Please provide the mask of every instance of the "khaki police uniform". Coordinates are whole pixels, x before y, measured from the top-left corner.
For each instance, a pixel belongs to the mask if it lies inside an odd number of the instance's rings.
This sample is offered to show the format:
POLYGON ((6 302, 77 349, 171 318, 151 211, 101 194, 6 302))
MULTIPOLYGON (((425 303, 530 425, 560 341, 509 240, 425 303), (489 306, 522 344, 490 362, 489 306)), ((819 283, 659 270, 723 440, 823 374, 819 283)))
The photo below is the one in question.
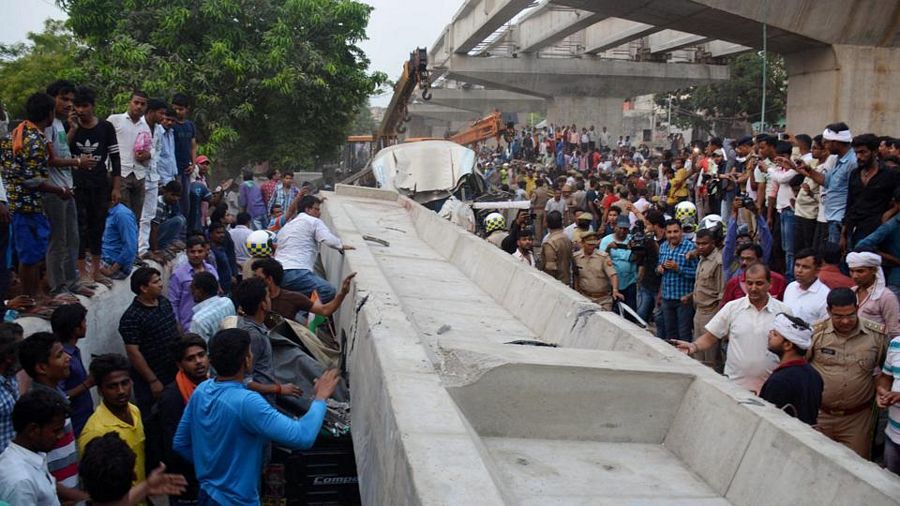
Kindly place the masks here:
POLYGON ((869 458, 876 418, 875 413, 875 370, 883 364, 886 351, 886 339, 884 325, 860 318, 856 328, 847 336, 841 336, 836 333, 830 318, 814 325, 811 346, 807 353, 808 362, 820 373, 824 383, 821 406, 816 427, 828 437, 849 447, 864 458, 869 458))
POLYGON ((578 292, 584 295, 600 306, 602 310, 611 311, 613 305, 612 286, 612 278, 617 274, 608 254, 596 250, 589 256, 582 250, 573 254, 573 259, 576 269, 576 288, 578 292))
MULTIPOLYGON (((721 250, 715 249, 709 256, 705 257, 700 256, 695 279, 694 291, 692 297, 695 310, 693 322, 693 334, 696 338, 703 335, 707 324, 719 310, 724 290, 724 282, 721 250)), ((694 354, 694 358, 715 369, 720 371, 725 361, 721 359, 720 344, 718 338, 712 347, 694 354)))
POLYGON ((542 245, 543 270, 568 286, 571 286, 572 243, 565 234, 563 230, 559 230, 551 231, 542 245))
POLYGON ((545 207, 547 202, 552 197, 552 193, 548 189, 546 185, 536 187, 531 197, 532 209, 535 214, 534 222, 535 236, 535 241, 538 242, 542 240, 544 233, 544 225, 545 207))

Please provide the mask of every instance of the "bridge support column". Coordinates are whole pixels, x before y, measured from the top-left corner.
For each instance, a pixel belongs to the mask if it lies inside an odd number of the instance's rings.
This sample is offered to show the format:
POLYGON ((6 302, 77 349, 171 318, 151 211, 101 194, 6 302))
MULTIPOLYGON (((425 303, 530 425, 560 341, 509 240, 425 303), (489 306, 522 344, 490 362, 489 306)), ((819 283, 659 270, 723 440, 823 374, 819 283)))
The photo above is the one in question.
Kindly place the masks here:
POLYGON ((617 139, 619 135, 623 135, 623 108, 624 98, 614 97, 590 97, 560 96, 548 101, 547 106, 547 121, 556 125, 567 125, 576 124, 578 128, 595 126, 595 131, 601 131, 603 126, 607 127, 611 139, 617 139))
POLYGON ((794 133, 804 132, 811 134, 821 133, 825 125, 839 121, 847 122, 854 134, 870 132, 887 135, 897 135, 900 131, 900 102, 896 98, 896 83, 900 82, 900 48, 893 48, 835 45, 830 47, 813 49, 785 55, 788 77, 787 116, 787 129, 794 133))

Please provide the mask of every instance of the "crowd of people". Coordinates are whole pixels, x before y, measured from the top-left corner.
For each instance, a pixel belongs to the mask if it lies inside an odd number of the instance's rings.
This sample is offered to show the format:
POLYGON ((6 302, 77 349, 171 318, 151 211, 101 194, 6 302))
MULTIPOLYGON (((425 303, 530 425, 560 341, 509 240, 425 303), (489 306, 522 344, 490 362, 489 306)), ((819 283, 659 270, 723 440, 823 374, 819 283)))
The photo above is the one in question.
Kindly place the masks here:
POLYGON ((508 216, 501 205, 478 223, 485 240, 580 292, 605 310, 614 310, 654 331, 656 335, 869 459, 876 447, 886 467, 900 475, 900 167, 900 139, 872 134, 852 135, 849 125, 834 122, 819 135, 770 133, 725 140, 716 137, 687 145, 677 136, 665 148, 634 147, 628 138, 613 142, 605 129, 551 126, 518 131, 507 145, 478 153, 488 186, 503 199, 529 202, 508 216))
POLYGON ((48 505, 89 501, 93 504, 137 504, 167 494, 170 504, 259 504, 259 482, 273 441, 289 448, 310 448, 322 426, 327 404, 341 378, 335 369, 325 370, 307 391, 277 379, 269 330, 285 320, 305 328, 336 311, 351 287, 352 273, 336 288, 314 272, 320 243, 339 250, 353 249, 331 233, 319 217, 321 201, 311 183, 295 184, 290 171, 270 171, 261 185, 252 171, 246 168, 238 185, 226 180, 212 190, 208 182, 211 159, 197 153, 197 130, 189 118, 189 98, 177 93, 169 102, 134 91, 124 112, 101 119, 94 114, 95 93, 89 88, 58 80, 26 100, 26 117, 0 139, 0 248, 13 264, 2 262, 0 293, 5 321, 0 324, 0 492, 0 503, 48 505), (117 319, 121 347, 83 358, 78 342, 88 336, 88 309, 74 296, 92 297, 116 281, 128 284, 134 297, 117 319), (16 318, 26 315, 48 318, 52 331, 25 335, 16 318), (285 415, 278 405, 280 398, 304 396, 309 407, 302 417, 285 415))

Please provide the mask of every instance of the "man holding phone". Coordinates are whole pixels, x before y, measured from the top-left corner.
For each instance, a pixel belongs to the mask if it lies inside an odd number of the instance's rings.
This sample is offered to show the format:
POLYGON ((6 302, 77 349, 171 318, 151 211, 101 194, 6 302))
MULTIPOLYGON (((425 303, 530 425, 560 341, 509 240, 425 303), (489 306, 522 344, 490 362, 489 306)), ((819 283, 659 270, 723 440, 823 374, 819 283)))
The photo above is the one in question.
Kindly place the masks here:
POLYGON ((664 327, 664 336, 668 339, 678 339, 688 342, 692 340, 692 333, 694 310, 691 295, 693 291, 698 262, 696 258, 687 259, 687 254, 696 249, 694 243, 683 238, 682 224, 677 220, 671 219, 666 222, 666 242, 661 247, 656 272, 662 276, 662 307, 664 327))

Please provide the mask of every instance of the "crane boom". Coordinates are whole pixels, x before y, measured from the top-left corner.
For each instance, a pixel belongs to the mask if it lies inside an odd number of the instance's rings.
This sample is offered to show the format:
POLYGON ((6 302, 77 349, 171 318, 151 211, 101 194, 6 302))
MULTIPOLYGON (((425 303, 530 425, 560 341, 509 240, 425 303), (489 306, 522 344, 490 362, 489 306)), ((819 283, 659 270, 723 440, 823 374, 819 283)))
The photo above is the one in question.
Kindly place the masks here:
POLYGON ((396 143, 397 135, 405 132, 404 123, 409 121, 408 104, 417 87, 422 90, 422 100, 431 100, 429 74, 427 67, 428 63, 427 50, 423 48, 418 48, 410 54, 409 60, 404 63, 401 75, 394 87, 394 93, 384 115, 380 126, 376 134, 376 150, 396 143))

